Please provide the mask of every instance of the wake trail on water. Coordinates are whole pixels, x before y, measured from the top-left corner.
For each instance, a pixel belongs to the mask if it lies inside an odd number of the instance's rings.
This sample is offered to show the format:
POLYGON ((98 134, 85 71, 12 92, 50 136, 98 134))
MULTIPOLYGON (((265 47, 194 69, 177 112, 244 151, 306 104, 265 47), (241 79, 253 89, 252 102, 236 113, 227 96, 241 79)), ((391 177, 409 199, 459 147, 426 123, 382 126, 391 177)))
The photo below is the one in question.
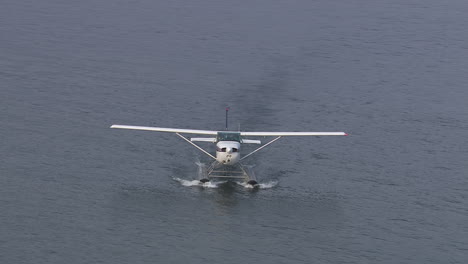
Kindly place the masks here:
POLYGON ((199 186, 207 188, 218 188, 219 186, 220 185, 226 182, 227 181, 221 181, 215 182, 211 181, 204 183, 203 183, 198 180, 187 180, 175 177, 173 178, 176 182, 177 180, 182 185, 188 187, 195 186, 199 186))
MULTIPOLYGON (((217 188, 221 185, 227 182, 228 181, 211 181, 204 183, 203 183, 198 180, 189 180, 183 179, 176 177, 172 178, 183 186, 190 187, 194 186, 198 186, 206 188, 217 188)), ((244 182, 234 182, 238 185, 243 187, 247 189, 256 189, 254 188, 263 189, 269 189, 274 187, 278 185, 278 181, 268 181, 270 182, 260 183, 255 185, 251 185, 244 182)))
POLYGON ((279 181, 272 181, 264 183, 259 183, 255 185, 253 185, 243 182, 235 182, 239 185, 245 187, 243 188, 252 189, 256 188, 263 189, 269 189, 274 187, 277 186, 278 182, 279 181))
MULTIPOLYGON (((209 188, 216 188, 229 181, 213 181, 213 180, 203 183, 199 180, 195 180, 191 179, 192 180, 182 179, 177 177, 173 177, 174 180, 179 182, 183 186, 190 187, 195 186, 199 186, 209 188)), ((253 185, 243 182, 234 181, 237 185, 242 186, 247 189, 269 189, 277 186, 278 182, 277 180, 273 180, 268 182, 263 183, 259 183, 255 185, 253 185)), ((205 178, 203 172, 207 165, 196 159, 195 163, 198 168, 197 175, 199 179, 205 178)), ((247 167, 250 168, 254 168, 254 164, 247 167)))

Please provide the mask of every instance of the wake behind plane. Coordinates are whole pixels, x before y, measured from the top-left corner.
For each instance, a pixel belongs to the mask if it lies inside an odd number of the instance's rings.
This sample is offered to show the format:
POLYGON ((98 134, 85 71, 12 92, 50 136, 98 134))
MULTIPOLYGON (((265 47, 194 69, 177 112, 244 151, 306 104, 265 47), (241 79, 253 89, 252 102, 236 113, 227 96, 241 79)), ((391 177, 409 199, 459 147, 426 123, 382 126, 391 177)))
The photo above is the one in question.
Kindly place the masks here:
POLYGON ((347 136, 348 134, 344 132, 258 132, 236 131, 227 131, 227 117, 228 109, 226 109, 226 131, 170 128, 141 126, 121 125, 115 124, 110 127, 113 128, 175 133, 178 136, 214 160, 209 167, 204 167, 199 179, 201 183, 205 183, 217 178, 224 178, 244 181, 248 184, 254 186, 258 184, 255 176, 252 170, 243 165, 243 161, 251 155, 268 146, 279 139, 284 136, 347 136), (216 144, 216 151, 215 155, 210 154, 207 150, 192 142, 208 142, 216 144), (241 144, 256 144, 260 145, 258 148, 241 157, 241 144), (263 145, 260 140, 252 139, 248 139, 245 137, 275 137, 263 145), (212 137, 192 137, 188 138, 181 134, 203 135, 212 137))

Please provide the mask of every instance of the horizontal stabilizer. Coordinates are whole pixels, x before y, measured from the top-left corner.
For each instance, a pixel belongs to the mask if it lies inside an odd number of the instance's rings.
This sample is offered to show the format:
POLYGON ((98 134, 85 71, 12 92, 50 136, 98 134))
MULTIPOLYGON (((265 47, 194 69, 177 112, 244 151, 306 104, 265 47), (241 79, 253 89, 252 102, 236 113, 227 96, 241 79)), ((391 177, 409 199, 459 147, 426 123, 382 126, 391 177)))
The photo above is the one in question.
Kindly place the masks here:
POLYGON ((262 141, 258 140, 242 139, 242 143, 253 144, 261 144, 261 142, 262 141))
POLYGON ((216 138, 191 138, 190 140, 193 142, 197 141, 200 142, 209 142, 214 143, 216 142, 216 138))

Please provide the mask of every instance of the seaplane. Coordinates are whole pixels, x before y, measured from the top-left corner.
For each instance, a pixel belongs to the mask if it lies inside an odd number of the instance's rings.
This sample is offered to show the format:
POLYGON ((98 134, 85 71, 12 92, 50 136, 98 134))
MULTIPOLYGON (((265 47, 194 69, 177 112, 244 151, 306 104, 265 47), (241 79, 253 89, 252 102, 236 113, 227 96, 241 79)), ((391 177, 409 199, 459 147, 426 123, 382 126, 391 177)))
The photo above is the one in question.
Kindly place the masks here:
POLYGON ((209 130, 187 129, 124 125, 114 124, 109 128, 151 131, 174 133, 185 141, 193 146, 211 158, 213 161, 210 166, 203 166, 198 180, 203 184, 215 179, 225 178, 223 179, 242 181, 254 187, 258 185, 256 177, 253 171, 249 167, 244 165, 243 161, 247 158, 275 142, 283 137, 298 136, 347 136, 348 134, 344 132, 260 132, 228 131, 228 107, 226 110, 226 126, 225 130, 219 131, 209 130), (216 144, 216 151, 215 155, 210 154, 207 150, 193 142, 208 142, 216 144), (243 157, 240 153, 242 144, 257 144, 261 145, 243 157), (245 137, 275 137, 262 145, 262 141, 255 139, 249 139, 245 137), (181 134, 212 136, 210 137, 188 137, 181 134))

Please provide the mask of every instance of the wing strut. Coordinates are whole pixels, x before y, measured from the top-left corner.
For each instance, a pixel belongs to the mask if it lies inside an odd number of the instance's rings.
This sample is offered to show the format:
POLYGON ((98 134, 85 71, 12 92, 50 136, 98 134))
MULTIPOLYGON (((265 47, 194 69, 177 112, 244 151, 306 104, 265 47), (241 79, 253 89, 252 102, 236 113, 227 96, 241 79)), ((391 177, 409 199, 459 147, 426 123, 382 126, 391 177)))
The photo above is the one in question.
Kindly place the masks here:
POLYGON ((240 161, 241 161, 246 158, 258 151, 264 148, 270 144, 280 139, 283 136, 279 136, 274 139, 270 141, 264 145, 258 148, 245 156, 240 159, 240 161))
POLYGON ((216 160, 216 158, 205 150, 200 147, 197 145, 193 143, 189 140, 183 136, 176 132, 175 134, 177 135, 192 145, 198 149, 212 158, 216 160))

